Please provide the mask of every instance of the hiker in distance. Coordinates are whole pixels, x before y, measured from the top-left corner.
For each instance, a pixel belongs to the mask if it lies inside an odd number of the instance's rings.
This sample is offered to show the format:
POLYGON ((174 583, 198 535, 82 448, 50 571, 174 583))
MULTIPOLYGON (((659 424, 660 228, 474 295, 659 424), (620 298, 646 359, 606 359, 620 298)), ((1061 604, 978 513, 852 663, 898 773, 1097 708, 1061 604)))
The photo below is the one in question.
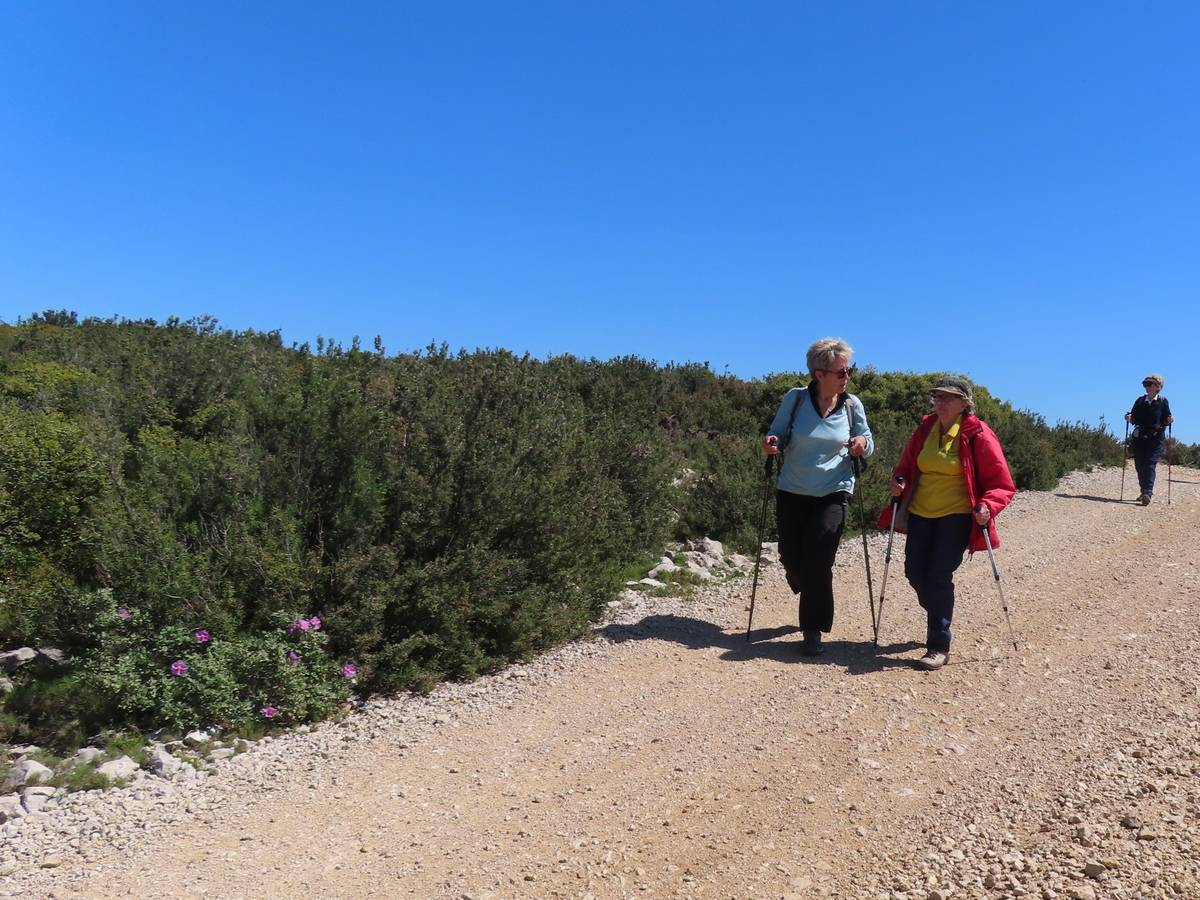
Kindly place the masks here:
POLYGON ((785 395, 762 444, 767 454, 783 454, 777 482, 776 507, 780 557, 790 589, 799 596, 799 616, 803 639, 799 651, 811 657, 822 653, 822 634, 831 632, 834 614, 833 567, 855 481, 850 457, 868 457, 875 449, 862 401, 845 390, 851 373, 852 348, 841 338, 822 338, 809 347, 806 360, 811 379, 807 387, 792 388, 785 395))
MULTIPOLYGON (((944 375, 932 389, 933 414, 925 416, 907 443, 889 485, 893 496, 902 498, 898 505, 896 531, 907 531, 905 573, 927 615, 926 653, 915 663, 918 668, 936 671, 948 661, 955 596, 953 578, 966 550, 983 551, 987 547, 982 529, 986 529, 993 548, 1000 547, 994 519, 1009 503, 1017 492, 1001 446, 993 430, 975 415, 971 383, 963 377, 944 375)), ((879 524, 885 530, 890 524, 895 503, 885 508, 879 524)))
POLYGON ((1151 502, 1156 476, 1156 466, 1163 453, 1167 426, 1174 423, 1168 399, 1160 394, 1164 383, 1163 375, 1151 373, 1141 382, 1146 394, 1135 400, 1130 412, 1125 414, 1125 420, 1136 427, 1130 445, 1130 450, 1133 457, 1141 491, 1138 501, 1145 507, 1151 502))

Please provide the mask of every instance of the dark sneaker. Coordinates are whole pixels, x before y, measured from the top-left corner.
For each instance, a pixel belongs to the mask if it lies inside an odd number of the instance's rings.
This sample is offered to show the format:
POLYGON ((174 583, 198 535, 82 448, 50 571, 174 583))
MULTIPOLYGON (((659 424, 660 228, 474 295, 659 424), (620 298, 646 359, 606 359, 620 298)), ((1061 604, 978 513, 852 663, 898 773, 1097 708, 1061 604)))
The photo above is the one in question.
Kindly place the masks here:
POLYGON ((1139 498, 1142 506, 1147 506, 1151 503, 1151 495, 1144 494, 1139 498))
POLYGON ((821 631, 804 631, 804 638, 799 647, 800 654, 807 656, 816 656, 821 655, 824 651, 822 643, 821 631))
POLYGON ((914 661, 914 666, 920 669, 930 671, 936 670, 941 668, 948 662, 948 651, 942 651, 928 650, 923 657, 914 661))

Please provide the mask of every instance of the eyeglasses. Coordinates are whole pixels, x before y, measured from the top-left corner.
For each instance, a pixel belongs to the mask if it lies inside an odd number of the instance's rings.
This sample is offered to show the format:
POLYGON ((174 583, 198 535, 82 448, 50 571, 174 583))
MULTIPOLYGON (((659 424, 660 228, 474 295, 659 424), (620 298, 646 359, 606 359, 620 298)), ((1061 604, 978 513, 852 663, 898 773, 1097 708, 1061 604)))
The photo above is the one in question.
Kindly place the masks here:
POLYGON ((856 372, 857 367, 853 365, 849 367, 835 370, 831 369, 820 369, 818 370, 829 374, 833 374, 839 378, 848 378, 856 372))

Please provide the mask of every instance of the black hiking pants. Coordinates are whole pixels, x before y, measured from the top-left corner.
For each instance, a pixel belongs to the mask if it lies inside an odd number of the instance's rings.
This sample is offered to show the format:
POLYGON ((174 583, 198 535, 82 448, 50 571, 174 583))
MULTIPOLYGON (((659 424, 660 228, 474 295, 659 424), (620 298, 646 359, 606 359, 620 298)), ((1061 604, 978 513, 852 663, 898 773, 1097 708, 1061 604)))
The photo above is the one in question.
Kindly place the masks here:
POLYGON ((1148 497, 1153 495, 1156 477, 1156 468, 1165 448, 1165 443, 1161 437, 1155 436, 1147 439, 1136 437, 1131 441, 1131 452, 1134 459, 1141 493, 1148 497))
POLYGON ((833 624, 834 606, 832 569, 845 523, 850 493, 839 491, 821 497, 797 494, 779 489, 776 500, 776 509, 780 556, 790 588, 799 596, 799 626, 804 631, 830 632, 833 624))

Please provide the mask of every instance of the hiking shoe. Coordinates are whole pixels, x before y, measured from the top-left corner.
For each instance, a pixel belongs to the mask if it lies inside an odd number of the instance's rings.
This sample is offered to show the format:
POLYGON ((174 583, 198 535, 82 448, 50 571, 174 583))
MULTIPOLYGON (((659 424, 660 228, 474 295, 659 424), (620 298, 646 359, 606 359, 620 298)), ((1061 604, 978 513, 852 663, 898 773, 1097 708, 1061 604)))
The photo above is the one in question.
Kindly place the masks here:
POLYGON ((948 662, 948 651, 943 651, 927 650, 924 656, 914 661, 914 666, 920 669, 930 671, 936 670, 941 668, 948 662))
POLYGON ((1151 501, 1151 495, 1143 494, 1139 499, 1142 506, 1148 506, 1151 501))
POLYGON ((802 655, 809 656, 816 656, 821 655, 824 651, 822 643, 821 631, 805 631, 803 640, 799 646, 799 651, 802 655))

